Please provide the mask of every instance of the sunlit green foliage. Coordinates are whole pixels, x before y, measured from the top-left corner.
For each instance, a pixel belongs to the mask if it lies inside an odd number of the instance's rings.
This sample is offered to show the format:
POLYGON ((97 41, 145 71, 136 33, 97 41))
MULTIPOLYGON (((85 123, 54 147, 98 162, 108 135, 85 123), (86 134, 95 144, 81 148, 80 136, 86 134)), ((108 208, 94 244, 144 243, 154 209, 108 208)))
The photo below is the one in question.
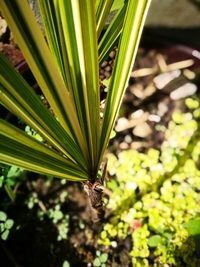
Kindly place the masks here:
POLYGON ((1 141, 0 162, 10 165, 14 164, 24 169, 46 175, 63 178, 73 181, 83 181, 90 180, 94 182, 101 164, 120 105, 135 58, 146 16, 151 0, 130 1, 115 1, 114 8, 119 8, 119 12, 113 19, 110 27, 104 31, 105 22, 111 11, 114 1, 110 0, 106 1, 101 0, 95 1, 49 1, 37 0, 44 31, 44 35, 36 21, 29 5, 26 0, 15 0, 11 1, 1 0, 0 5, 0 10, 6 20, 18 46, 22 53, 40 89, 40 96, 9 63, 0 52, 0 103, 7 109, 26 124, 26 134, 17 127, 1 118, 0 123, 0 137, 1 141), (117 45, 117 51, 103 111, 100 112, 100 91, 99 66, 115 45, 117 45))
POLYGON ((108 258, 108 254, 106 253, 101 253, 100 251, 96 251, 96 256, 93 262, 93 266, 96 267, 106 267, 106 262, 108 258))
POLYGON ((26 177, 26 174, 24 170, 23 169, 13 165, 14 166, 9 166, 2 164, 0 167, 0 189, 3 188, 4 188, 8 195, 11 200, 14 201, 15 199, 15 194, 13 189, 19 180, 19 179, 22 180, 26 177))
POLYGON ((68 261, 64 261, 64 262, 62 266, 63 267, 70 267, 70 263, 68 261))
MULTIPOLYGON (((200 216, 200 179, 199 160, 200 154, 199 125, 198 121, 199 103, 196 99, 191 98, 186 100, 186 105, 190 110, 185 113, 178 111, 173 114, 165 135, 165 140, 160 151, 151 148, 146 155, 133 150, 121 152, 117 159, 113 154, 109 154, 108 169, 113 178, 108 182, 107 186, 111 191, 111 195, 106 206, 113 211, 113 215, 110 220, 104 227, 99 240, 99 245, 111 246, 113 241, 118 242, 119 239, 123 239, 130 235, 132 239, 132 249, 130 253, 134 267, 147 267, 149 266, 160 267, 166 264, 177 266, 200 266, 200 260, 196 249, 199 236, 194 237, 188 229, 191 229, 190 220, 200 216), (188 223, 189 227, 184 223, 188 223)), ((195 229, 200 229, 197 224, 195 229)))

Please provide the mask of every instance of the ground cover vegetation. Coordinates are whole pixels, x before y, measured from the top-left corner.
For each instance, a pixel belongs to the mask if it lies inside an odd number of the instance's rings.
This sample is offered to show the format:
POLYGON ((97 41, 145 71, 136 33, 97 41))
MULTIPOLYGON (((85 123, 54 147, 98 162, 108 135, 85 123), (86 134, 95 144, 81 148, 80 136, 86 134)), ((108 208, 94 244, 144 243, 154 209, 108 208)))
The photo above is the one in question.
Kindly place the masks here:
POLYGON ((199 244, 200 209, 199 206, 200 197, 199 192, 199 179, 200 175, 198 163, 200 153, 199 130, 199 100, 191 99, 186 99, 186 105, 191 109, 184 113, 178 111, 174 112, 165 135, 165 140, 161 146, 161 150, 151 149, 145 154, 132 150, 124 151, 119 153, 117 158, 112 154, 108 155, 109 159, 108 169, 111 175, 117 178, 109 180, 107 186, 110 190, 109 200, 107 202, 107 208, 112 210, 114 213, 111 217, 109 222, 105 224, 98 243, 107 246, 112 246, 112 243, 130 236, 133 244, 130 254, 132 258, 132 262, 133 266, 169 266, 196 266, 200 265, 198 248, 199 244))
POLYGON ((196 267, 200 266, 199 243, 200 230, 199 159, 200 153, 199 130, 200 104, 198 92, 199 74, 189 68, 195 63, 190 59, 168 64, 166 56, 151 50, 140 48, 136 66, 138 70, 132 69, 142 29, 150 1, 116 1, 114 5, 119 9, 105 32, 103 29, 106 19, 113 6, 113 1, 88 1, 84 6, 82 1, 38 1, 42 17, 47 44, 26 2, 16 0, 12 2, 4 1, 0 4, 1 12, 5 17, 23 54, 15 47, 14 56, 10 55, 10 44, 1 44, 0 49, 5 56, 0 55, 0 97, 2 116, 0 123, 1 160, 0 173, 0 254, 3 266, 50 266, 54 267, 87 266, 184 267, 196 267), (13 59, 19 58, 23 60, 24 56, 36 80, 22 76, 11 65, 13 59), (117 122, 112 130, 127 83, 130 72, 131 76, 117 122), (110 145, 106 154, 107 163, 103 160, 106 148, 110 138, 110 145), (187 94, 181 89, 180 84, 187 84, 187 94))

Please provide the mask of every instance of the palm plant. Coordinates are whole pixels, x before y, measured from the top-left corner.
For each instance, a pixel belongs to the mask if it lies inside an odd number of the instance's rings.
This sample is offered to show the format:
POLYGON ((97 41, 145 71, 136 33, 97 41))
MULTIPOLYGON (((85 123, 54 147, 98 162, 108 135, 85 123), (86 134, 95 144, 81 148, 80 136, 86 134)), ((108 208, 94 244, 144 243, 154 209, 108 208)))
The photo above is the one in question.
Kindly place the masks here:
POLYGON ((75 181, 80 181, 84 183, 90 197, 92 206, 98 209, 102 206, 100 181, 98 177, 98 172, 116 118, 126 85, 135 57, 148 8, 151 0, 127 0, 116 14, 106 31, 103 31, 106 19, 109 14, 114 0, 49 0, 38 0, 39 6, 44 27, 45 37, 39 27, 26 0, 1 0, 0 10, 7 21, 20 48, 43 94, 53 111, 53 115, 43 104, 40 98, 36 93, 17 71, 10 65, 4 57, 0 54, 0 103, 40 134, 45 142, 39 142, 19 129, 4 120, 0 119, 0 163, 15 165, 31 171, 75 181), (118 43, 118 49, 111 79, 109 84, 102 121, 100 115, 99 65, 103 61, 116 43, 118 43))

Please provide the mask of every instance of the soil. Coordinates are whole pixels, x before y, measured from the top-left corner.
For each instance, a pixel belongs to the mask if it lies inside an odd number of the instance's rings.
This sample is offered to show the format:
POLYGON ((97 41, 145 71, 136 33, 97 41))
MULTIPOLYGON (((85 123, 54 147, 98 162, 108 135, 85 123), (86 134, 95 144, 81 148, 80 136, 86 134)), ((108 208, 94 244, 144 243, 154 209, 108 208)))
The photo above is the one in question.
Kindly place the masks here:
MULTIPOLYGON (((91 266, 94 259, 96 250, 98 249, 97 240, 103 224, 96 224, 91 222, 90 213, 87 208, 88 200, 86 194, 84 193, 82 184, 69 182, 63 185, 58 179, 50 179, 33 173, 27 173, 28 179, 21 181, 20 178, 16 186, 16 191, 17 197, 15 202, 11 204, 5 192, 0 191, 0 207, 7 207, 7 215, 14 220, 15 225, 6 242, 1 241, 0 246, 0 266, 5 267, 10 267, 14 266, 23 267, 61 267, 66 260, 70 262, 70 266, 78 267, 91 266), (63 214, 69 214, 69 229, 68 238, 60 241, 57 240, 58 233, 56 224, 52 222, 47 213, 49 209, 55 206, 63 192, 67 192, 68 197, 64 203, 60 203, 60 208, 63 214), (28 208, 27 199, 34 195, 36 195, 39 202, 31 209, 28 208), (44 214, 41 220, 39 213, 44 214)), ((154 48, 144 44, 139 50, 136 62, 130 78, 128 87, 124 96, 123 102, 115 128, 116 136, 111 141, 107 152, 112 152, 117 154, 122 150, 126 150, 132 148, 145 152, 151 147, 159 149, 164 137, 164 132, 170 120, 173 110, 177 107, 181 107, 185 97, 184 93, 185 89, 178 93, 178 96, 174 97, 172 93, 182 86, 189 83, 195 85, 197 82, 192 61, 184 61, 190 59, 184 54, 177 67, 170 71, 171 63, 178 63, 172 59, 162 47, 154 48), (161 75, 165 73, 165 79, 161 75)), ((104 249, 109 255, 107 266, 117 267, 118 266, 131 266, 130 263, 129 251, 131 250, 131 241, 128 236, 127 239, 122 241, 116 248, 104 249)), ((21 53, 11 44, 1 43, 0 49, 11 60, 12 64, 20 66, 22 72, 24 65, 21 53)), ((105 64, 101 67, 100 72, 101 78, 109 78, 109 73, 112 69, 115 50, 108 60, 109 64, 105 64)), ((1 107, 1 116, 11 122, 18 123, 17 119, 1 107)), ((24 75, 32 85, 36 84, 30 73, 26 72, 24 75)), ((188 95, 193 95, 194 91, 190 85, 187 89, 188 95)), ((104 98, 106 93, 102 85, 101 91, 104 98)), ((104 221, 108 220, 109 215, 107 212, 104 221)))

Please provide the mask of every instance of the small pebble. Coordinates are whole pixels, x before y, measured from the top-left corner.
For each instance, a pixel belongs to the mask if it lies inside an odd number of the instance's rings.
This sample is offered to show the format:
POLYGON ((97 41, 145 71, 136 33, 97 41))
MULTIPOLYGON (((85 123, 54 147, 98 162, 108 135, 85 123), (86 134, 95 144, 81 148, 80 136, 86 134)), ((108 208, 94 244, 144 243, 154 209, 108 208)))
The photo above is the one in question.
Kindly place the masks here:
POLYGON ((110 52, 109 57, 113 59, 115 57, 116 53, 114 50, 110 52))
POLYGON ((122 131, 127 128, 128 123, 128 119, 124 117, 118 119, 117 124, 115 128, 116 131, 118 132, 122 131))
POLYGON ((104 75, 100 75, 100 80, 104 80, 105 78, 105 76, 104 75))
POLYGON ((7 24, 6 20, 4 20, 0 15, 0 39, 6 31, 7 29, 7 24))
POLYGON ((174 79, 180 76, 181 72, 180 70, 176 70, 174 71, 163 73, 162 73, 158 75, 154 78, 154 82, 156 86, 158 89, 162 89, 170 82, 174 79))
POLYGON ((134 135, 142 138, 146 138, 148 136, 152 133, 152 131, 149 125, 145 122, 143 123, 138 125, 133 129, 133 133, 134 135))
POLYGON ((100 74, 104 75, 102 74, 104 74, 104 70, 102 69, 100 69, 100 74))
POLYGON ((109 78, 111 74, 110 73, 110 72, 105 71, 104 74, 106 78, 109 78))
POLYGON ((157 112, 160 117, 162 117, 168 110, 167 104, 163 103, 165 102, 160 102, 158 105, 158 112, 157 112))
POLYGON ((196 93, 197 89, 197 86, 195 84, 191 83, 187 83, 182 86, 181 86, 172 92, 171 91, 170 98, 173 100, 178 100, 192 95, 196 93))
POLYGON ((148 118, 149 121, 156 122, 160 122, 160 117, 159 116, 154 114, 150 114, 148 118))
POLYGON ((114 248, 118 247, 117 246, 117 242, 115 241, 111 241, 111 246, 114 248))
POLYGON ((132 139, 130 135, 126 135, 124 139, 126 143, 129 143, 129 145, 132 141, 132 139))
POLYGON ((106 66, 105 69, 105 71, 110 72, 112 69, 112 67, 110 66, 106 66))
POLYGON ((188 69, 185 69, 183 72, 184 76, 191 80, 193 80, 196 76, 195 72, 192 71, 188 69))
POLYGON ((193 50, 192 53, 193 56, 199 59, 200 59, 200 52, 197 50, 193 50))
POLYGON ((128 149, 129 147, 129 145, 125 142, 123 142, 119 144, 120 149, 124 150, 122 149, 128 149))
POLYGON ((105 68, 108 64, 107 60, 106 62, 105 60, 101 65, 102 68, 105 68))
POLYGON ((131 118, 136 118, 134 119, 139 118, 144 114, 144 111, 141 109, 139 109, 137 110, 131 114, 131 118))
POLYGON ((141 148, 141 146, 142 148, 144 144, 142 143, 144 142, 135 141, 131 143, 131 148, 137 150, 141 148))
POLYGON ((144 94, 143 89, 144 89, 142 85, 143 84, 138 84, 140 83, 132 85, 131 84, 129 91, 130 89, 130 92, 136 96, 136 97, 141 99, 144 98, 144 94))

